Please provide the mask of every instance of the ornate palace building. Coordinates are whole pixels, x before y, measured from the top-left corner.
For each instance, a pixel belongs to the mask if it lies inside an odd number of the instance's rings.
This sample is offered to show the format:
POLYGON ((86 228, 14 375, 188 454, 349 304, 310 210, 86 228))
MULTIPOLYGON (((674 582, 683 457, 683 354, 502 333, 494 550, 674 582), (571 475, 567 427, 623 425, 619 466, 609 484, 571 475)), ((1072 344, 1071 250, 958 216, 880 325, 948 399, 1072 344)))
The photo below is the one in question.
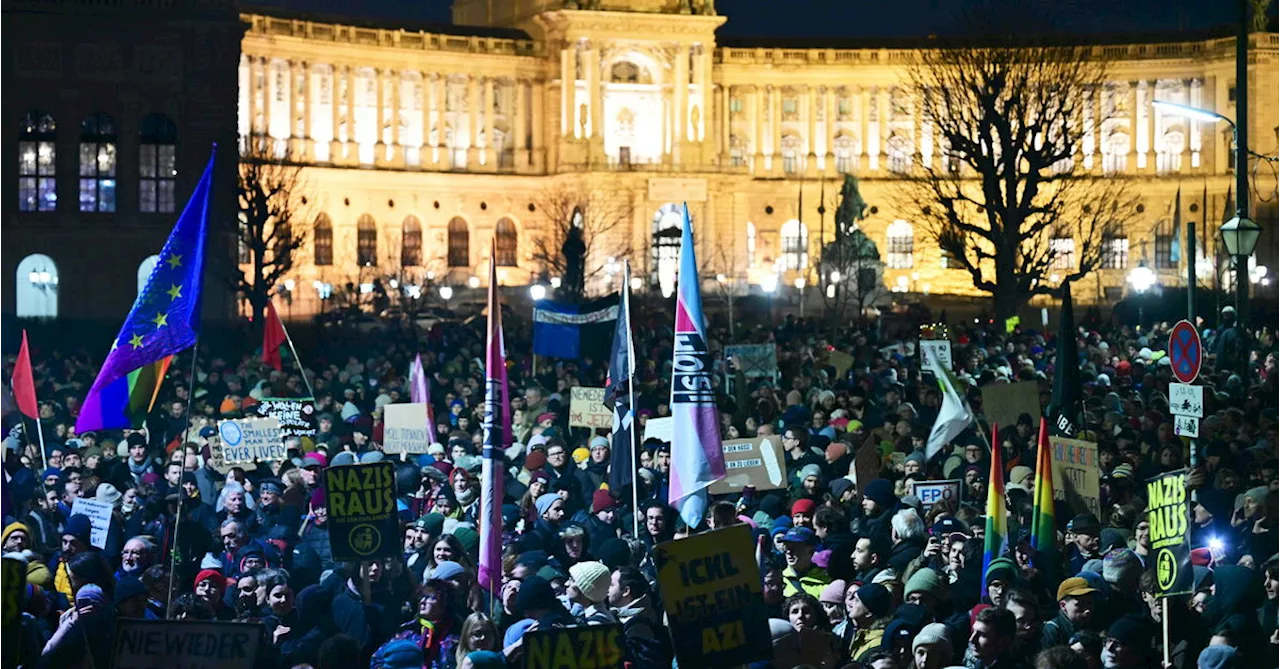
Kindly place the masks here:
MULTIPOLYGON (((283 288, 293 317, 315 313, 346 286, 369 292, 375 280, 435 299, 444 285, 463 291, 496 260, 504 286, 556 281, 537 246, 556 226, 553 193, 584 193, 620 219, 603 223, 587 258, 590 290, 604 293, 616 279, 617 260, 629 256, 639 286, 666 292, 674 281, 681 203, 687 202, 694 221, 705 280, 720 276, 738 295, 773 287, 792 292, 800 278, 812 286, 820 244, 834 235, 832 218, 843 172, 857 175, 870 210, 862 228, 881 250, 886 288, 907 293, 977 295, 968 274, 948 265, 920 223, 894 208, 894 190, 913 160, 941 160, 906 91, 905 69, 928 43, 718 41, 716 31, 733 17, 720 14, 705 0, 539 0, 454 0, 452 26, 377 24, 362 19, 240 9, 244 32, 239 63, 238 129, 242 150, 255 135, 304 165, 298 207, 308 224, 307 243, 283 288)), ((1096 177, 1132 179, 1141 198, 1134 224, 1107 236, 1105 267, 1076 286, 1077 300, 1112 303, 1125 295, 1127 272, 1142 262, 1167 286, 1185 286, 1186 262, 1173 229, 1175 193, 1182 188, 1182 219, 1211 234, 1219 227, 1232 172, 1230 127, 1163 114, 1151 101, 1174 101, 1235 117, 1234 38, 1181 34, 1159 39, 1110 39, 1097 44, 1112 66, 1114 84, 1093 98, 1081 165, 1096 177)), ((1277 152, 1277 34, 1260 32, 1250 36, 1250 149, 1267 155, 1277 152)), ((1276 262, 1276 181, 1265 164, 1254 181, 1253 216, 1266 230, 1256 262, 1274 271, 1276 262)), ((1053 239, 1062 273, 1072 268, 1075 239, 1053 239)), ((75 175, 69 165, 63 200, 74 203, 75 175)), ((1211 263, 1201 260, 1204 285, 1213 285, 1211 263)), ((5 250, 6 271, 12 276, 19 259, 5 250)), ((136 179, 125 173, 121 190, 138 190, 136 179)), ((120 272, 144 258, 121 257, 120 272)), ((141 205, 122 196, 121 208, 141 205)))

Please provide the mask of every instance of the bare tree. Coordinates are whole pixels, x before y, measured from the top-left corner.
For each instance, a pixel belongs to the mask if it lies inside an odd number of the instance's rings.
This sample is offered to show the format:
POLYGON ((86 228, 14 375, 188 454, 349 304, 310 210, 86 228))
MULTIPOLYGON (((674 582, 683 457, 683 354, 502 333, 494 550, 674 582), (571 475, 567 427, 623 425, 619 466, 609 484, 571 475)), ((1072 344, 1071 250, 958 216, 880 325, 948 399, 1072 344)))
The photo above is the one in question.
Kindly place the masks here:
POLYGON ((299 165, 274 150, 274 140, 263 137, 250 139, 246 150, 241 153, 238 175, 238 236, 241 270, 236 288, 252 306, 255 322, 261 322, 275 285, 293 268, 296 254, 306 241, 309 224, 304 221, 301 200, 302 183, 299 165))
MULTIPOLYGON (((1102 128, 1092 111, 1095 97, 1106 93, 1109 66, 1092 47, 1063 46, 1001 34, 980 37, 982 46, 945 45, 925 51, 907 76, 922 128, 932 128, 937 160, 917 160, 903 192, 902 207, 915 213, 952 265, 968 271, 975 287, 992 295, 995 314, 1002 319, 1014 315, 1032 296, 1050 294, 1059 289, 1046 279, 1051 269, 1058 269, 1065 285, 1094 271, 1104 260, 1103 235, 1122 228, 1135 210, 1126 180, 1091 176, 1082 163, 1084 139, 1090 126, 1102 128), (1071 263, 1055 266, 1056 254, 1069 252, 1065 244, 1054 249, 1053 238, 1074 239, 1071 263)), ((971 18, 974 25, 1012 26, 1010 16, 971 18)), ((1025 35, 1034 21, 1027 20, 1007 34, 1025 35)))
POLYGON ((541 229, 532 236, 532 257, 548 275, 562 278, 561 293, 572 299, 581 297, 586 286, 603 272, 607 257, 621 260, 631 255, 630 235, 634 211, 630 198, 618 190, 607 190, 593 186, 582 179, 568 181, 557 181, 534 196, 534 204, 545 220, 541 229), (580 256, 566 255, 566 241, 581 238, 580 256), (580 272, 580 283, 569 276, 580 272))

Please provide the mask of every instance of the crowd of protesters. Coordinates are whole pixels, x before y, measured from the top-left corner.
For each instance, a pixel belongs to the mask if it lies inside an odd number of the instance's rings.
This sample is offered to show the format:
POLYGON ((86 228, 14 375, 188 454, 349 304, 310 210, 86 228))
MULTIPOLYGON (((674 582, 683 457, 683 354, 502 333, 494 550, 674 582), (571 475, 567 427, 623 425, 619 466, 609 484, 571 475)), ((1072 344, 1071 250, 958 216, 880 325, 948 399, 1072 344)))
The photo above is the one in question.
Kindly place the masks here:
MULTIPOLYGON (((1174 435, 1168 401, 1167 329, 1140 330, 1088 321, 1077 332, 1079 360, 1057 360, 1054 334, 982 324, 950 327, 956 376, 977 421, 932 461, 922 451, 940 406, 940 389, 908 346, 897 346, 875 326, 845 329, 788 317, 772 328, 738 326, 737 343, 777 343, 778 375, 751 378, 719 349, 731 341, 724 326, 711 326, 724 438, 777 435, 786 452, 787 487, 713 499, 705 522, 689 529, 667 503, 671 445, 650 439, 640 446, 635 509, 630 490, 607 490, 611 458, 608 432, 568 427, 569 388, 604 385, 607 360, 544 360, 532 370, 526 321, 507 316, 513 445, 505 454, 503 587, 493 594, 478 588, 483 322, 329 335, 301 352, 315 395, 316 437, 287 439, 289 460, 216 469, 210 449, 219 419, 245 416, 262 397, 304 397, 307 385, 294 367, 271 371, 255 353, 201 349, 193 383, 176 361, 144 429, 76 434, 73 424, 101 351, 33 349, 44 445, 14 411, 6 415, 4 554, 27 565, 20 629, 5 646, 6 667, 111 667, 113 629, 120 618, 240 621, 261 626, 258 667, 487 668, 521 666, 522 640, 529 631, 621 622, 626 661, 635 669, 668 668, 676 661, 652 558, 655 545, 706 530, 747 523, 764 548, 760 569, 775 657, 754 666, 898 669, 1143 668, 1168 664, 1179 669, 1277 666, 1277 381, 1275 332, 1242 333, 1227 313, 1217 330, 1204 330, 1210 352, 1248 348, 1248 365, 1204 366, 1207 408, 1191 473, 1193 593, 1159 602, 1145 504, 1147 478, 1190 466, 1189 440, 1174 435), (1100 513, 1057 507, 1061 564, 1046 568, 1029 545, 1039 416, 1026 415, 1000 431, 1009 524, 1008 553, 981 568, 990 457, 981 386, 1021 381, 1038 382, 1043 407, 1058 367, 1080 368, 1084 438, 1099 445, 1100 513), (395 460, 403 546, 401 558, 356 563, 333 562, 322 470, 330 465, 395 460), (419 352, 430 376, 437 433, 426 454, 403 459, 382 454, 383 408, 408 399, 407 370, 419 352), (115 506, 104 548, 93 546, 89 518, 70 512, 78 496, 115 506), (963 479, 962 500, 924 507, 912 491, 915 481, 963 479), (853 464, 864 448, 882 453, 880 472, 858 485, 853 464), (838 349, 854 360, 842 376, 827 356, 838 349)), ((637 423, 668 414, 672 350, 669 310, 637 308, 635 317, 637 423)))

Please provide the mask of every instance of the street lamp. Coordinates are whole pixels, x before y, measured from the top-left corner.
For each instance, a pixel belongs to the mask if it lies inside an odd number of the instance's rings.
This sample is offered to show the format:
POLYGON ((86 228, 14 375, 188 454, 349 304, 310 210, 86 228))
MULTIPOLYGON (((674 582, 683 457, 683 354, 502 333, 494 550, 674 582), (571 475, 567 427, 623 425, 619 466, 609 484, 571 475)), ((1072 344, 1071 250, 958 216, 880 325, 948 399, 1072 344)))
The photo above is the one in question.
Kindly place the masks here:
POLYGON ((800 317, 803 318, 805 314, 805 294, 806 280, 802 277, 797 277, 794 281, 794 285, 797 290, 799 295, 800 317))
POLYGON ((540 284, 535 284, 530 287, 530 296, 535 302, 543 300, 546 295, 546 287, 540 284))
POLYGON ((447 302, 452 298, 454 292, 452 287, 447 285, 439 287, 439 294, 441 298, 447 302))
POLYGON ((1127 278, 1130 285, 1138 296, 1137 302, 1138 306, 1138 326, 1140 330, 1144 321, 1143 314, 1144 301, 1142 296, 1155 285, 1157 278, 1156 274, 1152 270, 1146 266, 1145 260, 1141 260, 1136 268, 1132 269, 1127 278))
POLYGON ((481 279, 477 276, 471 276, 468 280, 468 286, 473 289, 479 288, 481 284, 481 279))

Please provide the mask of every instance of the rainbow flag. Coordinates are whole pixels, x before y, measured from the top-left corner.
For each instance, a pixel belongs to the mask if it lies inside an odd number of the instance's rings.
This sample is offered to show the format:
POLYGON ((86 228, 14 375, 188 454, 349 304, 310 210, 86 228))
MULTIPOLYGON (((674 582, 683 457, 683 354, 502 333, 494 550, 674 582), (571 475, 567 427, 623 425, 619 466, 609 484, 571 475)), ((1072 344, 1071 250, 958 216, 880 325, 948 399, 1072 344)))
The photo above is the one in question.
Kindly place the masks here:
POLYGON ((991 441, 992 446, 986 514, 982 571, 982 593, 986 592, 987 585, 986 578, 987 569, 991 562, 1006 553, 1008 536, 1007 515, 1005 499, 1005 477, 1002 450, 998 436, 997 426, 993 424, 991 441))
POLYGON ((1040 424, 1035 472, 1033 519, 1031 531, 1031 544, 1036 556, 1036 560, 1046 566, 1058 564, 1057 557, 1057 545, 1056 522, 1054 511, 1054 488, 1052 462, 1052 448, 1049 442, 1047 420, 1042 420, 1040 424))
POLYGON ((673 420, 670 480, 668 503, 676 509, 689 527, 696 528, 701 524, 708 504, 708 487, 727 474, 719 430, 719 413, 712 375, 712 361, 704 325, 696 258, 688 210, 686 204, 684 210, 675 317, 672 378, 670 407, 673 420))

